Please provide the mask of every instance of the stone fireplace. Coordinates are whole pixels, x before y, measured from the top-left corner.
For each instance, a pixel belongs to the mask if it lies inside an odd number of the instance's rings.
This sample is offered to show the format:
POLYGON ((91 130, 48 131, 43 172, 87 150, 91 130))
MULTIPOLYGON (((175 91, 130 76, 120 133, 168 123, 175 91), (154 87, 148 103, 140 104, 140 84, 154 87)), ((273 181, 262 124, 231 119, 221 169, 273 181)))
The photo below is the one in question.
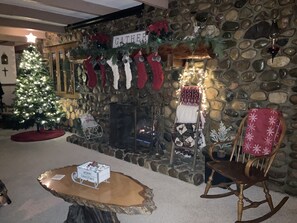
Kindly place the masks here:
MULTIPOLYGON (((212 58, 202 62, 201 68, 205 66, 209 74, 205 82, 207 104, 209 108, 206 115, 205 137, 208 143, 210 142, 207 132, 218 127, 220 121, 224 122, 227 126, 231 126, 236 130, 240 121, 248 109, 256 107, 269 107, 281 110, 284 114, 288 128, 282 147, 270 172, 270 182, 275 190, 297 195, 297 140, 296 136, 297 126, 296 122, 297 118, 297 89, 296 85, 297 73, 297 43, 296 28, 297 24, 296 1, 289 0, 267 1, 208 1, 170 0, 168 9, 164 10, 146 7, 142 17, 136 19, 132 17, 111 21, 95 26, 70 31, 56 38, 61 42, 51 43, 53 45, 76 39, 80 41, 83 33, 103 32, 112 35, 117 35, 135 31, 135 27, 146 27, 153 22, 166 18, 170 25, 174 40, 180 40, 193 34, 193 30, 199 26, 202 35, 213 30, 202 29, 211 26, 215 26, 213 33, 220 37, 225 44, 224 55, 220 58, 212 58), (267 50, 270 46, 270 41, 266 36, 256 30, 263 30, 270 25, 273 18, 277 20, 281 32, 278 43, 281 49, 272 62, 271 57, 267 50)), ((164 83, 161 90, 156 92, 152 91, 152 74, 150 73, 148 81, 143 89, 137 89, 136 84, 137 75, 133 69, 132 86, 129 90, 125 88, 125 73, 121 69, 118 91, 112 88, 113 77, 112 72, 108 69, 107 86, 102 88, 100 83, 93 89, 88 89, 83 82, 78 102, 79 108, 94 115, 108 134, 110 126, 109 119, 111 110, 110 103, 127 104, 133 104, 136 100, 139 105, 149 105, 156 104, 162 111, 162 132, 171 132, 175 116, 177 96, 176 91, 181 86, 178 78, 184 60, 180 59, 180 68, 167 61, 164 67, 164 83)), ((130 136, 135 132, 135 127, 133 113, 125 114, 127 120, 132 120, 130 136)), ((165 147, 170 150, 170 142, 165 147)), ((122 142, 128 137, 121 137, 122 142)), ((168 51, 169 57, 172 52, 168 51)), ((132 68, 136 66, 131 64, 132 68)))

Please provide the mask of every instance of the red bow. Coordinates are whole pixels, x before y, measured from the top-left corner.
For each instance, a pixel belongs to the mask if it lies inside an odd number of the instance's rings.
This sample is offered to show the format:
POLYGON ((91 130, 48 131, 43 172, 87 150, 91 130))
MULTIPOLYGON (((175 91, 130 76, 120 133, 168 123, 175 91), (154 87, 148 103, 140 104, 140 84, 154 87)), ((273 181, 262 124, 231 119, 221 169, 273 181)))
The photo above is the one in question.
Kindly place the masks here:
POLYGON ((166 34, 168 31, 168 22, 165 20, 161 21, 159 21, 152 24, 148 26, 148 32, 151 32, 149 33, 153 32, 157 34, 159 37, 160 35, 162 30, 164 30, 166 34))
POLYGON ((110 42, 110 36, 106 34, 98 33, 96 34, 95 34, 91 36, 90 35, 90 40, 93 41, 97 41, 102 44, 108 44, 106 43, 110 42))

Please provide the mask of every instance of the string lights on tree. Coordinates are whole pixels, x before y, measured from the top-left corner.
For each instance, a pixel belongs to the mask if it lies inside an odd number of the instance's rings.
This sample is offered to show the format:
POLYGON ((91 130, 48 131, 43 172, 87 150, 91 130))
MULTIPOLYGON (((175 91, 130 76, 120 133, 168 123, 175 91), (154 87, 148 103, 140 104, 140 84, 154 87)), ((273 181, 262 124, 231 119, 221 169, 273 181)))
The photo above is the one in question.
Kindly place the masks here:
POLYGON ((21 61, 19 66, 16 86, 14 106, 14 117, 18 124, 17 129, 22 128, 27 128, 36 125, 37 127, 38 132, 42 126, 50 128, 55 127, 59 123, 62 116, 64 115, 54 90, 53 82, 49 75, 47 67, 40 54, 34 45, 30 45, 28 49, 24 50, 21 57, 21 61))

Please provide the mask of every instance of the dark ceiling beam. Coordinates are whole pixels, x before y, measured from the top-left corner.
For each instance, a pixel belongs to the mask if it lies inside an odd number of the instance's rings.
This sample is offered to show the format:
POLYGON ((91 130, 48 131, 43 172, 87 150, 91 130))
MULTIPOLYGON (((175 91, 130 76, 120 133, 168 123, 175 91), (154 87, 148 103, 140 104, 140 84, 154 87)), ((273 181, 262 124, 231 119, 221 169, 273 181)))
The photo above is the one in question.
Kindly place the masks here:
POLYGON ((65 30, 64 26, 58 26, 42 23, 33 22, 20 20, 14 19, 1 18, 0 21, 0 26, 13 27, 23 28, 40 30, 49 32, 64 33, 65 31, 65 30))
POLYGON ((61 15, 62 14, 51 13, 34 9, 22 7, 0 3, 0 14, 12 16, 19 16, 24 17, 37 19, 62 24, 69 24, 81 21, 83 19, 74 17, 61 15))
POLYGON ((18 42, 22 43, 21 42, 25 43, 27 42, 27 38, 24 36, 16 36, 4 35, 0 35, 0 37, 2 44, 0 43, 0 45, 6 45, 8 44, 3 44, 5 42, 9 42, 13 43, 14 46, 14 43, 20 43, 18 42))
POLYGON ((14 42, 10 41, 0 41, 0 45, 10 46, 14 46, 14 42))
POLYGON ((138 2, 144 3, 144 4, 156 7, 157 8, 168 9, 168 0, 135 0, 138 2))
POLYGON ((105 6, 87 2, 80 0, 69 0, 71 1, 63 0, 32 0, 34 1, 46 5, 59 8, 86 13, 96 15, 102 15, 110 13, 117 11, 117 9, 105 6))
POLYGON ((30 29, 22 28, 8 27, 0 26, 0 37, 6 36, 17 37, 24 37, 30 33, 31 33, 39 39, 45 39, 45 31, 42 31, 30 29))
POLYGON ((105 22, 118 19, 123 18, 130 16, 137 15, 141 15, 142 12, 144 8, 144 4, 137 6, 122 10, 112 13, 101 16, 94 18, 82 21, 83 22, 80 22, 68 25, 66 28, 71 30, 81 28, 88 26, 89 26, 103 22, 105 22))

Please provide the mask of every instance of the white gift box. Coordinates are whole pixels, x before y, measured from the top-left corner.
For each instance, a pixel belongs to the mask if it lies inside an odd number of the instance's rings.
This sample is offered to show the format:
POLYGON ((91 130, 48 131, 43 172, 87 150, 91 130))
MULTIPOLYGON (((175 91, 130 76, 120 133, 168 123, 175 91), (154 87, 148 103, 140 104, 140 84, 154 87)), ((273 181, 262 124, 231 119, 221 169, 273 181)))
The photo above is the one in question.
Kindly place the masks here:
POLYGON ((102 164, 100 164, 96 162, 87 162, 78 166, 77 167, 77 177, 81 179, 81 180, 85 180, 95 184, 98 184, 110 178, 110 166, 102 164))

